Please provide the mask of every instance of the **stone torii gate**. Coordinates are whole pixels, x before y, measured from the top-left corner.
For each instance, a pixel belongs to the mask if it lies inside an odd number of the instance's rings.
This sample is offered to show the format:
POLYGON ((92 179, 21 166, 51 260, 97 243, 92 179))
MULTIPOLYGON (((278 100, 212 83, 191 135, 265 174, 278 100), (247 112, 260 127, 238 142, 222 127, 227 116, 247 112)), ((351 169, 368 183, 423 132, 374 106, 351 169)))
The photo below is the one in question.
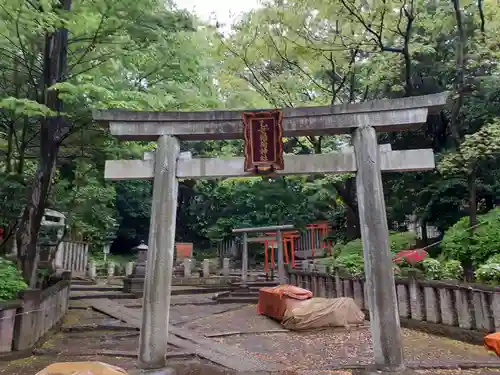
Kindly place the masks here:
MULTIPOLYGON (((396 151, 378 148, 376 132, 389 132, 413 129, 425 124, 429 113, 439 111, 445 104, 449 94, 444 93, 401 99, 373 101, 355 104, 302 108, 288 108, 283 110, 283 137, 352 133, 353 148, 337 153, 314 155, 284 155, 284 170, 276 171, 276 175, 301 175, 356 172, 356 186, 364 254, 367 289, 375 364, 379 370, 397 371, 404 368, 400 325, 388 238, 388 229, 381 175, 381 171, 419 171, 435 168, 432 149, 396 151)), ((105 178, 112 180, 137 179, 154 179, 148 257, 145 282, 143 310, 139 349, 139 362, 143 368, 160 368, 164 366, 167 346, 170 294, 173 263, 178 184, 177 179, 210 179, 253 175, 244 171, 244 159, 190 158, 180 153, 179 140, 214 140, 243 138, 242 111, 174 112, 135 112, 118 110, 96 111, 93 119, 109 126, 111 134, 123 140, 157 141, 157 149, 153 156, 149 154, 142 160, 115 160, 106 162, 105 178)))

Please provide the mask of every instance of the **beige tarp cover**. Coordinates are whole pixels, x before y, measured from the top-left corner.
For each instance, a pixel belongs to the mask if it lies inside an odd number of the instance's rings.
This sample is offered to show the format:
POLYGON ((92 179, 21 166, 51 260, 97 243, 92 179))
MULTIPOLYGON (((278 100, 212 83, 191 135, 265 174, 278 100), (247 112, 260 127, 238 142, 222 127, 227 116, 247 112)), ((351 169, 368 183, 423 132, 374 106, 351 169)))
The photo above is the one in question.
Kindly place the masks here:
POLYGON ((58 362, 48 366, 35 375, 127 375, 127 372, 118 367, 101 362, 58 362))
POLYGON ((343 297, 334 299, 318 298, 314 298, 302 301, 293 307, 286 310, 283 319, 282 324, 286 329, 295 330, 303 330, 327 327, 346 327, 350 325, 360 325, 364 323, 365 316, 352 298, 343 297))

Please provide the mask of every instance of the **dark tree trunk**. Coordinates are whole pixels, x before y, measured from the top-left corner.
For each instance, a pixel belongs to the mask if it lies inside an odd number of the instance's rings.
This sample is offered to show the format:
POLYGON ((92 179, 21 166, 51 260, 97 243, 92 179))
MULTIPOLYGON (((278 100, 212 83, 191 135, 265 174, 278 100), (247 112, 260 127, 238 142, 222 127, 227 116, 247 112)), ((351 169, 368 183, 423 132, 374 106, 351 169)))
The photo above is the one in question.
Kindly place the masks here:
POLYGON ((346 235, 348 241, 362 237, 361 236, 358 207, 356 199, 355 182, 355 176, 345 181, 343 184, 339 183, 335 185, 337 192, 341 198, 345 206, 346 224, 346 235))
POLYGON ((422 219, 421 225, 422 241, 424 244, 424 246, 427 246, 429 244, 429 240, 427 234, 427 222, 423 220, 422 219))
MULTIPOLYGON (((67 55, 68 33, 66 29, 61 28, 47 35, 45 39, 45 44, 43 74, 43 93, 41 102, 56 113, 56 116, 44 118, 40 125, 40 151, 39 160, 27 204, 24 210, 16 235, 18 254, 18 262, 24 278, 30 287, 36 287, 36 282, 38 259, 38 235, 53 177, 55 172, 57 156, 60 144, 67 132, 64 119, 61 114, 63 105, 56 90, 48 90, 56 83, 64 81, 67 67, 67 55)), ((60 8, 65 11, 71 11, 71 0, 60 0, 60 8)))
MULTIPOLYGON (((476 174, 474 169, 472 169, 469 174, 468 177, 469 203, 469 244, 472 245, 474 240, 474 235, 475 227, 477 224, 477 205, 476 192, 477 188, 476 179, 476 174)), ((472 260, 469 258, 462 260, 462 265, 464 272, 464 279, 469 282, 474 280, 474 266, 472 260)))

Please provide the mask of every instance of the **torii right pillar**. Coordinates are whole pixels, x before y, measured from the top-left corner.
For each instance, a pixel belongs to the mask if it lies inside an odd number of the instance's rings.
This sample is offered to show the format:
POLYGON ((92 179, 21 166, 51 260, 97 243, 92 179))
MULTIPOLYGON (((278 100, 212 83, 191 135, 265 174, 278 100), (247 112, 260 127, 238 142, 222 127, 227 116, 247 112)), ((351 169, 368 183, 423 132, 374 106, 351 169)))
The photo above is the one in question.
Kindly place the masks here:
POLYGON ((389 235, 381 174, 380 154, 375 129, 369 126, 361 126, 353 131, 353 142, 357 167, 356 182, 357 197, 364 256, 366 283, 370 317, 370 323, 376 369, 394 372, 404 370, 404 365, 401 334, 395 286, 389 242, 389 235))

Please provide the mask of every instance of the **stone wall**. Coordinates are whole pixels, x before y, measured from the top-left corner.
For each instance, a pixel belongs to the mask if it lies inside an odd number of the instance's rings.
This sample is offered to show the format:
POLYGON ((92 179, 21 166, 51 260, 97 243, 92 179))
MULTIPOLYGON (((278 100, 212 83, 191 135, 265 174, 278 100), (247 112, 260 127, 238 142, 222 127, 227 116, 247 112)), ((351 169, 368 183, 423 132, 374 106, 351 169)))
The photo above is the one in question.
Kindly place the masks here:
POLYGON ((68 309, 69 299, 71 273, 65 271, 61 280, 52 286, 44 290, 36 289, 28 289, 21 293, 18 300, 4 302, 0 302, 0 355, 7 353, 18 351, 28 350, 34 347, 37 342, 50 330, 60 322, 68 309))
MULTIPOLYGON (((407 279, 395 279, 399 313, 401 320, 417 328, 419 323, 425 323, 441 333, 448 334, 444 331, 450 328, 456 328, 463 334, 469 332, 475 332, 481 335, 487 332, 500 331, 500 287, 474 284, 467 284, 454 281, 437 281, 419 280, 413 272, 407 279)), ((315 297, 326 297, 330 298, 345 297, 352 297, 361 309, 369 310, 365 287, 365 280, 360 278, 341 277, 338 271, 332 275, 325 273, 289 270, 289 283, 312 291, 315 297)))

